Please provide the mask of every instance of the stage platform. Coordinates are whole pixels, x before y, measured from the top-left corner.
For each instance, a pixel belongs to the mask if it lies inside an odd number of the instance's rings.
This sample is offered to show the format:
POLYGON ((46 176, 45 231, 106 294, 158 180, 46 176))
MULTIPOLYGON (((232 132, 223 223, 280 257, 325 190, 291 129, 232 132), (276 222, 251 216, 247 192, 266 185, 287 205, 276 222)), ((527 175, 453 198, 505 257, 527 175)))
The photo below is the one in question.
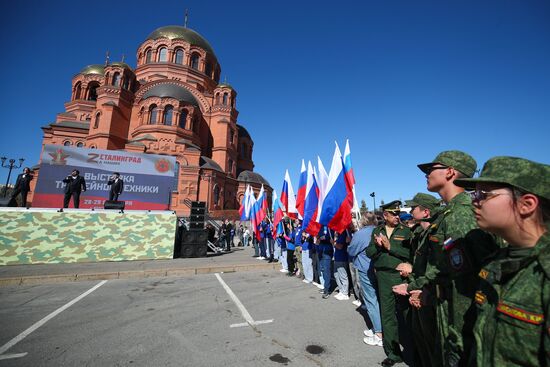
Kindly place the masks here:
POLYGON ((0 208, 0 265, 42 264, 47 263, 68 263, 135 260, 169 259, 173 257, 177 218, 173 211, 156 211, 138 210, 134 211, 75 209, 65 209, 17 208, 0 208))

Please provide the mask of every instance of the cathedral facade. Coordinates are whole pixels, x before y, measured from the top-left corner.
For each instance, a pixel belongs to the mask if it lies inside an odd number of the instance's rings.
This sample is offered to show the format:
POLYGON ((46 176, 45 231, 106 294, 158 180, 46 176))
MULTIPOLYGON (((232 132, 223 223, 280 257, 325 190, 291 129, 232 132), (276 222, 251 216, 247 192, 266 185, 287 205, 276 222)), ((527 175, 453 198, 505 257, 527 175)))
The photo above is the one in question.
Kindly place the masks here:
MULTIPOLYGON (((205 201, 210 212, 223 216, 234 215, 248 183, 258 192, 261 185, 271 194, 271 187, 263 177, 255 172, 252 158, 254 142, 246 129, 239 123, 236 102, 237 93, 229 84, 220 83, 221 67, 211 45, 197 32, 182 26, 166 26, 153 31, 137 49, 137 65, 135 69, 123 62, 107 62, 103 65, 88 65, 72 78, 71 100, 65 104, 65 112, 58 114, 55 122, 43 127, 43 145, 50 144, 176 156, 176 188, 172 193, 171 208, 183 216, 189 213, 189 201, 205 201)), ((39 176, 39 168, 34 173, 39 176)))

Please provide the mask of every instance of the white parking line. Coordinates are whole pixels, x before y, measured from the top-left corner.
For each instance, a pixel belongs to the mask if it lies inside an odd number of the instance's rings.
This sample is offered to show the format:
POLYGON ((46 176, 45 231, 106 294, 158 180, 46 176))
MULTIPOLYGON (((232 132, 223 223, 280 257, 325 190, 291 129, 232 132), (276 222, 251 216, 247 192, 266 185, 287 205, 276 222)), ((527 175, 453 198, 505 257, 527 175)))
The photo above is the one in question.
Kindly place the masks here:
POLYGON ((22 340, 44 324, 51 319, 71 306, 91 293, 100 287, 108 281, 104 280, 99 283, 90 289, 71 301, 51 313, 39 321, 34 324, 4 345, 0 349, 0 359, 17 358, 25 356, 27 353, 3 355, 6 351, 22 340))
POLYGON ((236 305, 237 306, 246 322, 247 323, 231 324, 230 327, 237 327, 250 326, 269 323, 273 322, 273 319, 267 320, 254 321, 250 314, 234 293, 230 288, 224 281, 218 273, 214 274, 223 287, 236 305))

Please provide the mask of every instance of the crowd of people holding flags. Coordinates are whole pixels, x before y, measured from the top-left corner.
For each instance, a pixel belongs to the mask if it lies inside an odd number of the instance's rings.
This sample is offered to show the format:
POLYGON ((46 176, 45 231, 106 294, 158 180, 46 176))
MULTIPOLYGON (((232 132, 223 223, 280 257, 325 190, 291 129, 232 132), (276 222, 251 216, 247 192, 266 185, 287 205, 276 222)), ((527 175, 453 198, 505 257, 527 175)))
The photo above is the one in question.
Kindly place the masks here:
POLYGON ((337 288, 336 299, 347 300, 355 294, 355 303, 367 312, 371 325, 364 331, 366 344, 383 347, 386 357, 380 364, 387 367, 402 362, 416 366, 550 366, 550 178, 550 165, 514 157, 494 157, 486 162, 479 176, 474 178, 478 163, 467 153, 455 150, 441 152, 433 161, 417 165, 426 179, 428 191, 439 194, 440 198, 420 192, 407 202, 412 220, 402 221, 402 203, 397 200, 381 206, 383 223, 374 223, 373 215, 360 218, 354 192, 354 180, 349 145, 347 141, 343 157, 337 144, 328 175, 320 159, 316 167, 303 161, 296 196, 287 170, 279 198, 274 190, 270 216, 263 186, 257 198, 249 187, 241 205, 241 220, 250 220, 253 235, 260 246, 261 257, 281 262, 281 271, 291 276, 301 275, 304 283, 316 285, 325 300, 337 288))

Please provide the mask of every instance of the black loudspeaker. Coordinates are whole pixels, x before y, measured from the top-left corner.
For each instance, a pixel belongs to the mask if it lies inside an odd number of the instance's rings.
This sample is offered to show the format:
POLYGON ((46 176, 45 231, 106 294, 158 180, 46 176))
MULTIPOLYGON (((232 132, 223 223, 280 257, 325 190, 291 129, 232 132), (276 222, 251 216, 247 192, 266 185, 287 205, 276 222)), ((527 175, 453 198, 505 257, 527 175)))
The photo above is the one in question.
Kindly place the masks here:
POLYGON ((188 230, 190 231, 185 231, 182 235, 181 243, 184 244, 189 244, 202 245, 207 243, 208 235, 207 231, 205 230, 188 230))
POLYGON ((192 244, 182 244, 181 250, 180 253, 180 257, 184 258, 201 257, 206 257, 207 255, 207 246, 206 244, 202 245, 192 244))
POLYGON ((204 228, 204 224, 206 211, 206 203, 204 202, 193 201, 191 204, 190 223, 190 229, 200 229, 204 228))
POLYGON ((120 210, 124 210, 125 206, 125 202, 123 201, 118 201, 106 200, 104 204, 104 209, 120 210))
POLYGON ((204 257, 207 255, 207 251, 208 231, 204 229, 192 229, 188 230, 182 230, 180 233, 180 240, 177 252, 181 258, 195 257, 204 257))

